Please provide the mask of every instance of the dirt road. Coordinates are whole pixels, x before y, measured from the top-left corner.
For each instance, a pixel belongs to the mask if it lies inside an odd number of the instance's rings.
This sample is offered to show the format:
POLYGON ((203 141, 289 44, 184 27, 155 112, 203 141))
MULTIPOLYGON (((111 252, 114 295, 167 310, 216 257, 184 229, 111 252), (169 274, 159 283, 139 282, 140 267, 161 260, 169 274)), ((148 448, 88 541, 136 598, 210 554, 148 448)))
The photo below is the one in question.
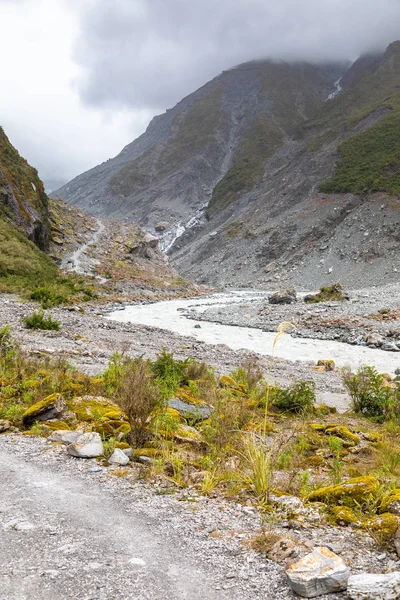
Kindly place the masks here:
POLYGON ((133 483, 110 475, 94 461, 85 461, 66 456, 65 450, 39 438, 4 435, 0 437, 0 600, 62 600, 71 598, 79 600, 118 600, 243 599, 283 600, 291 597, 280 568, 243 549, 239 539, 230 541, 215 539, 209 532, 224 527, 224 520, 234 521, 238 530, 256 526, 256 514, 234 514, 239 508, 227 508, 226 514, 208 502, 199 504, 179 501, 175 497, 155 492, 142 481, 133 483))

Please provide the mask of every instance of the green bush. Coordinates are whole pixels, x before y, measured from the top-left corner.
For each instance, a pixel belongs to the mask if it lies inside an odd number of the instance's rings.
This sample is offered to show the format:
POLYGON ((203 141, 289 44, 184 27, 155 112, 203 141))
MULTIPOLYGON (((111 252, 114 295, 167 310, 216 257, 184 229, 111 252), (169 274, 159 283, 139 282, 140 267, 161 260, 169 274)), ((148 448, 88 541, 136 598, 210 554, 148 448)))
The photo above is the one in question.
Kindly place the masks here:
POLYGON ((34 301, 40 302, 43 308, 45 309, 64 304, 68 303, 68 298, 66 294, 58 293, 48 287, 39 287, 30 294, 29 298, 34 301))
POLYGON ((0 329, 0 357, 5 356, 9 353, 14 349, 14 343, 11 334, 9 325, 8 324, 1 328, 0 329))
POLYGON ((290 388, 280 388, 278 387, 274 389, 272 405, 280 411, 289 412, 296 414, 301 414, 311 412, 316 399, 315 392, 315 384, 312 380, 296 381, 290 388))
POLYGON ((42 310, 40 311, 33 312, 31 316, 24 317, 23 320, 25 325, 27 329, 48 330, 54 330, 59 331, 61 323, 58 321, 53 319, 51 315, 46 315, 42 310))
POLYGON ((345 297, 343 294, 343 289, 341 283, 337 283, 325 287, 321 287, 319 293, 312 295, 307 295, 304 297, 304 301, 309 304, 330 301, 344 301, 345 297))
POLYGON ((189 384, 189 377, 188 370, 194 361, 192 359, 178 360, 174 359, 173 353, 168 353, 164 348, 161 354, 157 355, 156 360, 151 365, 152 371, 157 381, 164 390, 166 395, 173 394, 179 386, 189 384))
POLYGON ((388 386, 383 376, 373 367, 367 366, 363 366, 354 374, 349 367, 343 368, 343 381, 350 394, 355 412, 371 417, 385 418, 393 414, 398 415, 399 410, 400 392, 399 384, 395 383, 395 387, 388 386))

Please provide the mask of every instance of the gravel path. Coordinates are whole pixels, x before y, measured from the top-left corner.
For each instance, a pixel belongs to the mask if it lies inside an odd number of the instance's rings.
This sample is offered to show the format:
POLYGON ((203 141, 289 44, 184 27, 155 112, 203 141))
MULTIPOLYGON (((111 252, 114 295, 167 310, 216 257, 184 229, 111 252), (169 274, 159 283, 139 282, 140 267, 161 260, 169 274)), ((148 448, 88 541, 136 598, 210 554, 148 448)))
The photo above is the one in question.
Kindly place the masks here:
POLYGON ((83 600, 148 600, 203 599, 283 600, 292 597, 281 568, 244 549, 240 532, 255 528, 260 522, 255 510, 250 508, 247 513, 235 505, 224 510, 212 510, 205 498, 194 502, 180 502, 174 497, 155 493, 142 481, 135 484, 123 479, 106 475, 106 469, 94 466, 96 462, 73 459, 39 438, 1 436, 0 441, 0 474, 2 482, 0 496, 0 558, 1 600, 64 600, 68 598, 83 600), (209 534, 217 528, 226 529, 233 529, 230 539, 216 539, 209 534))

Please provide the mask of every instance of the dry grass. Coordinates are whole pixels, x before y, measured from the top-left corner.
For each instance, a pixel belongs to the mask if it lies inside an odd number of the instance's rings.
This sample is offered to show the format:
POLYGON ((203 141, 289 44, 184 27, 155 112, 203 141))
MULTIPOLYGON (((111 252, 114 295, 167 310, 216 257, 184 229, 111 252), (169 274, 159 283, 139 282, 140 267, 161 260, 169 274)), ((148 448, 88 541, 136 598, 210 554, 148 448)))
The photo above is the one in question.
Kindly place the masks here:
POLYGON ((149 432, 147 426, 149 417, 161 404, 162 398, 159 387, 155 383, 150 373, 147 362, 140 360, 136 360, 126 365, 119 391, 117 400, 122 409, 127 416, 131 429, 129 436, 129 441, 133 446, 138 447, 142 446, 149 437, 149 432))

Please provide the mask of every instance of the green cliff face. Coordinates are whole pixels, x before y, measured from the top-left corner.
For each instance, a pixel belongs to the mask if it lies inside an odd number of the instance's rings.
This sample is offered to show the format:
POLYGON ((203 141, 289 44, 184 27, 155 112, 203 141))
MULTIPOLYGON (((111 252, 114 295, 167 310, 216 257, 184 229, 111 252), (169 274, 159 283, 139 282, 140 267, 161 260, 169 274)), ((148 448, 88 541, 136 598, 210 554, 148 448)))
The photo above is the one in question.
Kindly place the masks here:
POLYGON ((0 291, 10 290, 29 289, 40 281, 50 280, 56 276, 58 266, 43 252, 49 248, 50 234, 48 211, 48 201, 43 184, 34 168, 30 166, 12 145, 1 127, 0 129, 0 291))

